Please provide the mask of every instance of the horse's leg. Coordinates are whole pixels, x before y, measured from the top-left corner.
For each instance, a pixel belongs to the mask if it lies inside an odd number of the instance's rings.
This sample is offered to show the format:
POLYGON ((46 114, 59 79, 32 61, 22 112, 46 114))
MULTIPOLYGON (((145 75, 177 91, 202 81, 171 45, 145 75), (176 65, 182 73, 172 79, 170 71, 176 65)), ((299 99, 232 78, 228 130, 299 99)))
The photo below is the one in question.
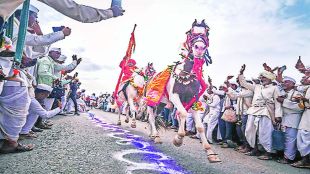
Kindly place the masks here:
POLYGON ((128 96, 128 100, 129 106, 131 113, 132 114, 133 114, 131 127, 134 128, 136 128, 136 111, 137 113, 134 103, 133 98, 130 96, 128 96))
POLYGON ((156 144, 158 143, 162 143, 156 128, 155 123, 155 119, 156 115, 154 113, 154 109, 152 107, 148 106, 147 109, 147 113, 149 116, 148 118, 151 129, 151 132, 150 137, 156 144))
POLYGON ((170 93, 169 96, 170 101, 173 103, 179 113, 179 117, 180 119, 178 133, 175 137, 173 141, 173 144, 176 146, 181 146, 183 142, 183 139, 185 135, 185 124, 186 118, 188 114, 184 107, 183 106, 179 98, 179 95, 177 94, 170 93))
POLYGON ((122 107, 118 106, 119 110, 118 115, 118 120, 117 125, 121 125, 121 118, 120 120, 121 114, 121 108, 122 107))
POLYGON ((126 103, 124 107, 125 107, 125 111, 126 115, 125 123, 129 123, 129 105, 126 103))
POLYGON ((210 163, 221 162, 221 161, 216 153, 211 149, 211 145, 208 142, 205 134, 205 130, 201 120, 200 116, 199 116, 197 111, 195 111, 193 112, 193 116, 196 126, 196 128, 200 136, 200 138, 202 142, 203 149, 207 152, 208 159, 210 163))

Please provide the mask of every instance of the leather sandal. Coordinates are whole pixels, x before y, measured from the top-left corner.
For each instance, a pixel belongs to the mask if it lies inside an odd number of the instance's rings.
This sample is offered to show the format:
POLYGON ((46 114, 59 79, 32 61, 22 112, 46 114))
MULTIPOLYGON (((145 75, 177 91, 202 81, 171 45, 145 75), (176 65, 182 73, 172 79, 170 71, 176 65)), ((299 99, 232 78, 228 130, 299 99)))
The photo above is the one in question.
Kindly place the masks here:
POLYGON ((34 146, 33 144, 23 145, 19 143, 18 143, 16 147, 1 148, 0 151, 1 154, 16 153, 25 152, 33 150, 34 146))

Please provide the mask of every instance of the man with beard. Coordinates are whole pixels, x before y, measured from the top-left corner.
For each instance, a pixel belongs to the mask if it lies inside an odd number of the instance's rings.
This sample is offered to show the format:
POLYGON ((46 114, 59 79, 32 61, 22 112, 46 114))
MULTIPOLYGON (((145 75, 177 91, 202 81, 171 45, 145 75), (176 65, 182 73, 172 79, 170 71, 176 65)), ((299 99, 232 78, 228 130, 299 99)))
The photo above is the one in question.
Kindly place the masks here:
POLYGON ((298 106, 299 102, 295 99, 304 95, 294 89, 295 87, 296 82, 293 78, 285 76, 283 79, 283 88, 286 93, 286 96, 281 96, 277 98, 278 102, 282 103, 283 114, 281 126, 284 128, 285 132, 285 144, 284 155, 283 159, 279 160, 277 161, 281 163, 287 164, 293 161, 295 158, 297 150, 297 134, 298 128, 303 110, 298 106))
POLYGON ((266 70, 261 73, 259 77, 262 83, 263 84, 258 85, 254 85, 246 82, 243 73, 245 69, 245 65, 243 65, 240 71, 239 79, 240 85, 254 92, 252 103, 252 106, 247 110, 248 118, 245 133, 246 138, 250 146, 254 149, 257 143, 261 144, 264 150, 264 154, 258 157, 258 159, 265 160, 271 160, 272 158, 271 153, 273 153, 272 144, 272 133, 274 129, 273 125, 281 122, 283 113, 282 110, 281 103, 278 102, 277 99, 280 95, 280 91, 278 87, 272 85, 272 80, 275 80, 276 75, 271 72, 266 70), (257 134, 258 136, 256 140, 257 134))

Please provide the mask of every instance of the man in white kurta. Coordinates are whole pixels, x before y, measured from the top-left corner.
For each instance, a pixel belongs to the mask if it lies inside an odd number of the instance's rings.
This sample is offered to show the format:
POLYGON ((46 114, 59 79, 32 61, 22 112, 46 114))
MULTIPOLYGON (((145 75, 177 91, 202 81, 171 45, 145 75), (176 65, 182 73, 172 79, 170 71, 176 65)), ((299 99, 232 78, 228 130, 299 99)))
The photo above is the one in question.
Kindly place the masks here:
POLYGON ((20 133, 20 136, 27 138, 30 138, 35 137, 30 132, 32 128, 36 122, 39 116, 40 117, 44 119, 51 118, 56 115, 61 111, 61 108, 59 107, 50 111, 48 111, 41 106, 43 105, 41 105, 44 99, 52 92, 53 88, 50 87, 50 86, 43 84, 38 84, 35 91, 35 98, 33 98, 31 99, 31 103, 29 109, 29 114, 27 115, 27 119, 25 124, 22 129, 20 133))
MULTIPOLYGON (((0 97, 0 124, 1 132, 0 139, 5 139, 5 143, 1 150, 4 153, 16 152, 20 152, 32 150, 33 145, 29 145, 25 146, 18 143, 17 142, 21 130, 26 121, 26 118, 31 100, 28 90, 32 88, 30 81, 31 81, 31 78, 26 77, 26 74, 21 72, 17 75, 21 80, 21 82, 11 81, 7 81, 4 83, 4 87, 0 97)), ((25 40, 25 45, 31 46, 35 45, 40 46, 48 43, 52 43, 60 39, 54 39, 51 35, 47 36, 42 36, 32 35, 27 32, 25 40)), ((32 5, 30 9, 29 22, 29 26, 32 26, 36 22, 36 18, 38 10, 34 7, 32 5)), ((16 29, 18 25, 18 21, 15 21, 14 29, 13 34, 13 44, 15 48, 17 38, 17 34, 16 29)), ((25 52, 31 58, 31 52, 27 52, 27 48, 25 52)), ((12 75, 12 69, 10 75, 12 75)))
POLYGON ((281 104, 276 100, 279 96, 280 92, 278 87, 272 85, 272 81, 277 77, 272 73, 267 71, 263 71, 260 76, 262 83, 261 85, 254 85, 246 82, 243 73, 245 69, 245 65, 243 65, 238 78, 241 85, 242 86, 254 92, 252 103, 252 105, 247 112, 248 116, 247 127, 246 125, 245 135, 248 142, 253 149, 257 144, 261 144, 266 152, 257 158, 264 160, 268 160, 272 159, 271 154, 273 152, 272 145, 272 133, 274 129, 273 125, 277 122, 281 122, 281 119, 283 114, 281 104), (256 142, 256 137, 258 134, 258 142, 256 142))
POLYGON ((277 100, 281 103, 282 103, 283 114, 281 126, 283 127, 285 134, 285 141, 284 158, 280 160, 277 161, 281 163, 287 164, 294 160, 296 155, 297 149, 297 134, 298 128, 303 110, 303 109, 299 107, 299 103, 296 99, 296 97, 299 97, 304 95, 293 88, 295 88, 296 81, 293 78, 285 76, 283 79, 283 88, 286 93, 286 96, 282 96, 277 98, 277 100))
POLYGON ((206 94, 203 97, 209 109, 209 111, 206 115, 203 120, 203 123, 206 124, 206 137, 209 143, 213 143, 213 141, 212 134, 215 128, 218 123, 218 118, 220 114, 220 108, 221 110, 220 103, 220 97, 212 92, 212 90, 208 90, 206 94))
MULTIPOLYGON (((310 169, 310 76, 304 76, 301 81, 301 82, 304 87, 305 92, 305 96, 301 98, 303 104, 304 110, 298 129, 297 138, 297 148, 300 153, 302 157, 302 160, 291 165, 295 167, 306 168, 310 169)), ((310 72, 310 68, 306 70, 308 70, 309 74, 310 72)))

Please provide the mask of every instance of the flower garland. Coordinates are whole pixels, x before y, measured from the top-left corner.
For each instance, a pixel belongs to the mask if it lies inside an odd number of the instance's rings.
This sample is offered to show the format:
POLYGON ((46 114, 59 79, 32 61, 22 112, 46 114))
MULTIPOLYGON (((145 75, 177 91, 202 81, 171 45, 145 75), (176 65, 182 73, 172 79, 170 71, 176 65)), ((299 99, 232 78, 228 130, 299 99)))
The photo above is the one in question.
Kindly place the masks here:
POLYGON ((194 103, 193 102, 192 109, 195 111, 204 111, 204 108, 202 106, 202 102, 198 101, 194 103))

